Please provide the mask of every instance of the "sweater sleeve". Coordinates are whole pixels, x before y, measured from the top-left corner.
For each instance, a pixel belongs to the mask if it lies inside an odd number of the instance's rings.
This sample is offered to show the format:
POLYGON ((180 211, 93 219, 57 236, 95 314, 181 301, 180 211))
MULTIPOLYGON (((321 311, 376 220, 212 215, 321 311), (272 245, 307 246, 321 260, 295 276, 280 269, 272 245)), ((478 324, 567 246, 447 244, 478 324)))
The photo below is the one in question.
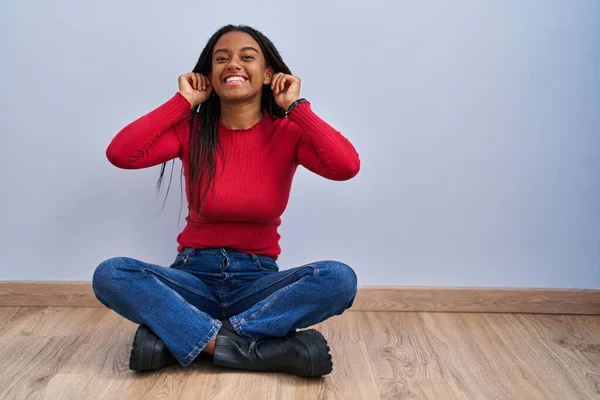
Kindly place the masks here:
POLYGON ((360 167, 359 155, 349 140, 313 112, 309 102, 302 102, 290 114, 288 118, 300 128, 299 136, 296 151, 296 159, 298 164, 302 165, 309 170, 325 178, 338 181, 348 180, 358 174, 360 167))
POLYGON ((168 161, 178 156, 181 148, 181 143, 177 131, 184 119, 190 115, 190 104, 178 91, 170 100, 149 113, 132 122, 117 133, 106 150, 106 156, 113 165, 125 169, 139 169, 154 166, 168 161))

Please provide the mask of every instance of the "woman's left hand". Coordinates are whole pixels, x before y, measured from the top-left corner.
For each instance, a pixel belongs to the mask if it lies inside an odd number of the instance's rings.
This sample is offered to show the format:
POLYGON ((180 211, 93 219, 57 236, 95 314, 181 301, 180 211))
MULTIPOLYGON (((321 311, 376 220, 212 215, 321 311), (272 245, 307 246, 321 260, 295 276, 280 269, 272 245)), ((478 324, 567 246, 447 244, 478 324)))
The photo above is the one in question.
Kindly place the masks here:
POLYGON ((300 98, 300 85, 301 83, 300 78, 292 75, 282 73, 278 73, 273 76, 271 83, 271 86, 276 103, 282 108, 287 111, 291 104, 300 98))

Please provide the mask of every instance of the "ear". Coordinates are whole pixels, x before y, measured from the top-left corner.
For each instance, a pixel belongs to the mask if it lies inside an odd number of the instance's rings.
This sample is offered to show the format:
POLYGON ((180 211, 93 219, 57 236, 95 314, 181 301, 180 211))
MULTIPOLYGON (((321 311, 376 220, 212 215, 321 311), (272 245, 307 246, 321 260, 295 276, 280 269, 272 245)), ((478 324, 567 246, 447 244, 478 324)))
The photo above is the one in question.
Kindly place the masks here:
POLYGON ((263 84, 267 85, 271 83, 272 78, 274 74, 274 71, 272 67, 267 67, 264 76, 263 84))

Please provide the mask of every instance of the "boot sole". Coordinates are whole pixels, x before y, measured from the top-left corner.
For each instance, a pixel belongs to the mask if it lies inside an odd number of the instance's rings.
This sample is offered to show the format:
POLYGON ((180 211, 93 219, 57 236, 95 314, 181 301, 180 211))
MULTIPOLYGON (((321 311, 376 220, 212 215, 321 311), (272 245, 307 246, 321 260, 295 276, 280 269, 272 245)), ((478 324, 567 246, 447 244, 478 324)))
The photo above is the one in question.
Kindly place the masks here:
POLYGON ((157 370, 156 366, 153 366, 153 359, 154 349, 157 339, 155 335, 149 331, 147 327, 140 325, 134 336, 129 364, 129 369, 136 371, 144 371, 157 370))
POLYGON ((311 361, 312 373, 305 376, 316 377, 326 375, 332 372, 333 368, 333 364, 332 357, 330 353, 330 348, 327 341, 321 333, 318 330, 310 329, 309 330, 299 331, 293 335, 297 336, 303 342, 308 349, 311 361), (303 340, 307 335, 311 340, 303 340))

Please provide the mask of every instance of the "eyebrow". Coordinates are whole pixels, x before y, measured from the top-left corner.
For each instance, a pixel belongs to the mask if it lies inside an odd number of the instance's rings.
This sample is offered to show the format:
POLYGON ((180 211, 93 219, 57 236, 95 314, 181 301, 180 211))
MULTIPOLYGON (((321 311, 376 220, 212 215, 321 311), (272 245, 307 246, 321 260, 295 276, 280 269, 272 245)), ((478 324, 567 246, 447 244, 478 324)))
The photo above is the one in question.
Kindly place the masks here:
MULTIPOLYGON (((251 46, 246 46, 241 49, 241 51, 254 51, 254 52, 258 53, 258 50, 251 46)), ((229 50, 221 48, 220 49, 216 49, 213 53, 213 55, 219 52, 229 53, 229 50)))

